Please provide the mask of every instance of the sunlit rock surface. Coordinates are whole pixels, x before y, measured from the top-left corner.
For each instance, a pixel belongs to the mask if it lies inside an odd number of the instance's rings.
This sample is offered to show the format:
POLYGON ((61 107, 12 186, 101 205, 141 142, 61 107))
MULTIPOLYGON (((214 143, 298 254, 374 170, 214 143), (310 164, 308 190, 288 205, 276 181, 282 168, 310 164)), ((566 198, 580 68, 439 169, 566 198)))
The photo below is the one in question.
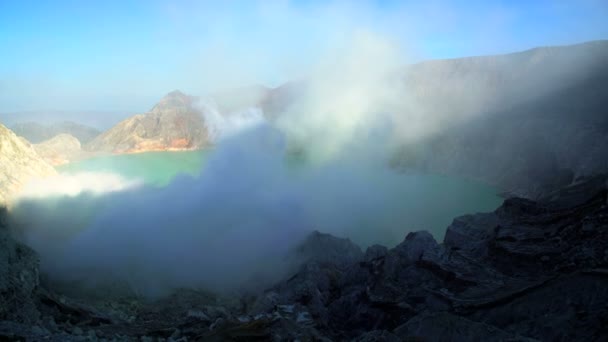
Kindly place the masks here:
POLYGON ((1 124, 0 125, 0 205, 6 205, 26 183, 36 178, 51 176, 56 174, 55 169, 38 155, 33 147, 26 141, 18 136, 1 124))
POLYGON ((191 150, 201 148, 209 145, 203 117, 201 111, 195 107, 195 97, 189 96, 177 91, 173 91, 164 97, 148 113, 136 115, 121 122, 109 130, 101 134, 85 146, 86 150, 97 152, 122 153, 132 153, 152 151, 191 150))
POLYGON ((56 166, 66 164, 75 161, 84 157, 84 153, 81 148, 81 144, 79 140, 73 136, 68 134, 60 134, 50 139, 34 145, 34 148, 39 155, 46 161, 52 165, 56 166))

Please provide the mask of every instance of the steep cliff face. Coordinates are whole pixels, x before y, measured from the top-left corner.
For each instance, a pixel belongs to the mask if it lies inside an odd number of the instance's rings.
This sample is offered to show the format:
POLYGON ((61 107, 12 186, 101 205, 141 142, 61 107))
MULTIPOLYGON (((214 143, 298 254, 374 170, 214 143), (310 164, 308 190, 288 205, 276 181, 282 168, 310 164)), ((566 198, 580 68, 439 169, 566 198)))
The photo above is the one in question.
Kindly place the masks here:
POLYGON ((51 176, 56 174, 55 169, 41 158, 30 144, 25 140, 20 138, 0 123, 0 206, 7 203, 18 191, 23 185, 33 178, 51 176))
MULTIPOLYGON (((406 67, 394 76, 401 81, 401 95, 394 110, 406 126, 419 127, 427 133, 412 137, 401 133, 402 142, 396 150, 392 164, 403 169, 447 174, 477 179, 490 183, 516 195, 535 198, 570 182, 577 177, 586 176, 608 171, 608 41, 596 41, 576 45, 538 48, 511 54, 427 61, 406 67)), ((269 120, 278 117, 305 93, 306 82, 293 82, 270 90, 260 104, 269 120)))
POLYGON ((37 144, 33 145, 35 150, 43 159, 52 165, 56 166, 66 164, 81 158, 85 155, 84 154, 81 148, 81 144, 79 140, 73 136, 68 134, 60 134, 50 139, 37 144))
POLYGON ((10 129, 16 134, 23 137, 32 143, 37 144, 61 134, 68 134, 74 137, 83 143, 88 143, 102 132, 92 127, 68 121, 57 123, 48 125, 35 122, 26 122, 13 125, 10 129))
POLYGON ((85 150, 115 153, 132 153, 149 151, 182 150, 197 149, 208 145, 207 135, 202 114, 194 105, 196 98, 184 94, 178 91, 173 91, 166 96, 149 112, 144 114, 136 115, 121 122, 109 130, 103 133, 85 146, 85 150))
POLYGON ((444 130, 414 145, 403 146, 395 160, 402 167, 459 175, 483 180, 498 185, 507 191, 529 197, 537 197, 568 183, 577 177, 597 174, 608 170, 608 86, 608 41, 599 41, 572 46, 535 49, 509 55, 426 62, 412 67, 407 71, 405 81, 415 100, 432 115, 436 113, 447 113, 455 119, 445 122, 444 130))
MULTIPOLYGON (((605 340, 608 336, 605 323, 608 318, 608 310, 604 304, 608 297, 606 270, 608 266, 607 219, 607 177, 599 176, 571 185, 538 202, 517 198, 508 199, 496 212, 463 216, 455 219, 448 228, 443 243, 438 243, 427 231, 409 233, 403 242, 391 250, 381 246, 371 246, 363 253, 347 241, 314 233, 298 250, 314 251, 298 271, 257 298, 250 308, 250 317, 279 317, 301 323, 294 325, 301 329, 314 327, 317 331, 300 332, 300 337, 321 334, 332 340, 378 340, 370 338, 379 334, 394 341, 416 339, 435 341, 485 340, 492 341, 517 340, 605 340)), ((266 327, 268 336, 298 334, 298 329, 283 329, 280 324, 268 322, 266 327)))

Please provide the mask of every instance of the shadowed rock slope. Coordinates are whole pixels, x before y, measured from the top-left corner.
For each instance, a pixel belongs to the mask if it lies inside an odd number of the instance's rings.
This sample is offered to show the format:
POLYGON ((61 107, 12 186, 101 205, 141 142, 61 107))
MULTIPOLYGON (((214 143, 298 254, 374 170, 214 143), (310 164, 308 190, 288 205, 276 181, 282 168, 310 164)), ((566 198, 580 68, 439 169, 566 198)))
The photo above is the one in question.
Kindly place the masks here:
MULTIPOLYGON (((105 298, 66 298, 52 293, 44 284, 36 288, 36 279, 28 280, 27 287, 18 285, 20 301, 37 304, 40 319, 30 311, 8 313, 0 310, 0 336, 14 338, 64 340, 115 338, 122 340, 137 340, 145 336, 156 339, 226 341, 272 340, 331 341, 353 340, 358 341, 596 341, 608 339, 608 195, 607 177, 599 176, 578 182, 536 202, 520 198, 507 199, 495 212, 458 217, 448 228, 443 243, 438 243, 427 231, 409 233, 402 243, 391 249, 375 245, 363 251, 348 240, 314 232, 288 255, 297 267, 285 279, 263 292, 234 298, 223 298, 201 292, 181 290, 170 297, 151 302, 135 298, 120 300, 105 298), (24 316, 36 321, 35 326, 18 317, 24 316), (26 298, 33 291, 33 299, 26 298)), ((31 253, 16 252, 1 260, 0 280, 33 267, 31 253)), ((18 288, 12 286, 13 292, 0 292, 4 300, 18 288)))
POLYGON ((197 149, 208 145, 207 134, 201 112, 195 106, 196 98, 177 91, 173 91, 167 95, 147 113, 136 115, 121 122, 109 130, 103 133, 86 145, 84 149, 95 152, 124 153, 132 153, 150 151, 181 150, 197 149))
MULTIPOLYGON (((481 180, 518 196, 537 198, 578 178, 608 172, 608 41, 594 41, 570 46, 542 47, 510 54, 427 61, 405 67, 394 75, 402 89, 398 105, 393 109, 409 128, 411 114, 413 124, 430 129, 419 137, 417 131, 400 135, 403 141, 394 154, 393 165, 401 169, 446 174, 481 180)), ((273 119, 290 109, 306 91, 306 82, 293 82, 270 90, 261 105, 267 117, 273 119)))
POLYGON ((35 252, 28 247, 15 241, 8 230, 6 219, 6 209, 0 206, 0 323, 4 320, 10 320, 19 323, 27 324, 34 323, 39 319, 39 313, 36 306, 37 293, 36 293, 39 283, 39 277, 38 270, 39 264, 38 257, 35 252))
POLYGON ((538 48, 519 53, 497 56, 479 57, 427 62, 414 66, 407 71, 405 81, 418 104, 432 112, 446 112, 463 119, 446 122, 446 128, 416 144, 404 146, 395 161, 403 167, 480 179, 496 185, 519 196, 537 198, 555 189, 568 184, 577 177, 588 176, 608 171, 608 45, 608 41, 596 41, 572 46, 538 48))

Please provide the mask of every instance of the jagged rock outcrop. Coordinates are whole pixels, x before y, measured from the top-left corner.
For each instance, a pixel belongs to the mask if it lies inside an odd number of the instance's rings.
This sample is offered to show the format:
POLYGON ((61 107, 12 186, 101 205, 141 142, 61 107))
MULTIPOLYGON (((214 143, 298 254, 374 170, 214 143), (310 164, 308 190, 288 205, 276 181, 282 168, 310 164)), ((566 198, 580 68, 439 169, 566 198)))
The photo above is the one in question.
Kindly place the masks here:
POLYGON ((101 132, 95 128, 74 122, 67 121, 51 124, 45 124, 34 122, 26 122, 13 125, 10 129, 16 134, 25 138, 33 144, 37 144, 50 139, 61 134, 68 134, 78 139, 81 143, 86 144, 100 134, 101 132))
POLYGON ((5 205, 10 201, 11 197, 17 193, 21 187, 34 178, 51 176, 56 174, 55 169, 40 157, 29 143, 20 138, 7 128, 0 123, 0 206, 5 205))
MULTIPOLYGON (((180 338, 211 341, 240 340, 398 341, 403 340, 456 341, 464 340, 493 341, 591 341, 608 340, 608 177, 600 176, 584 180, 555 192, 540 202, 511 197, 495 212, 458 217, 448 228, 443 243, 438 243, 427 231, 409 233, 402 243, 391 249, 375 245, 364 251, 348 240, 314 232, 290 253, 289 260, 300 263, 286 278, 263 292, 228 298, 191 290, 181 290, 169 297, 151 301, 97 297, 69 298, 53 294, 44 283, 36 290, 34 259, 30 253, 14 252, 7 260, 12 275, 25 271, 27 283, 13 289, 23 295, 31 294, 33 299, 19 306, 25 308, 36 302, 35 311, 41 315, 35 326, 22 323, 23 312, 0 324, 0 336, 15 338, 69 340, 101 338, 127 340, 180 338)), ((4 301, 7 292, 0 292, 4 301)))
MULTIPOLYGON (((549 202, 535 202, 517 198, 509 199, 493 213, 470 215, 457 218, 447 231, 444 243, 438 244, 428 232, 410 233, 402 243, 390 250, 375 246, 369 248, 363 258, 344 265, 341 259, 320 263, 313 260, 305 263, 293 276, 269 290, 257 300, 251 311, 256 315, 270 311, 275 315, 288 306, 291 317, 308 317, 310 326, 331 339, 340 340, 366 337, 372 331, 386 331, 403 339, 412 338, 449 341, 454 340, 600 340, 608 338, 608 308, 605 304, 608 298, 608 214, 606 177, 584 181, 562 190, 549 202)), ((344 250, 340 243, 323 243, 321 255, 331 255, 330 249, 344 250)))
POLYGON ((202 114, 195 106, 196 98, 177 91, 173 91, 167 95, 147 113, 136 115, 121 122, 109 130, 103 133, 85 146, 85 150, 96 152, 123 153, 132 153, 150 151, 183 150, 202 148, 209 144, 202 114))
POLYGON ((34 148, 39 155, 50 164, 56 166, 65 164, 82 158, 84 154, 81 148, 81 144, 79 140, 73 136, 68 134, 60 134, 50 139, 37 144, 33 144, 34 148))

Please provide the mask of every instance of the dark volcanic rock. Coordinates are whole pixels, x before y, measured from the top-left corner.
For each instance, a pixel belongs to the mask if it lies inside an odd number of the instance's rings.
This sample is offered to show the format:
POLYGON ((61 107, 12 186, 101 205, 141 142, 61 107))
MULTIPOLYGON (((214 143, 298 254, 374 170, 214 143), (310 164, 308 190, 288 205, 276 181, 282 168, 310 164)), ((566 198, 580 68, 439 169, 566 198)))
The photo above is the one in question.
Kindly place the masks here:
POLYGON ((475 322, 462 317, 456 316, 446 312, 439 312, 431 313, 427 312, 416 316, 403 325, 395 329, 395 334, 405 340, 409 339, 414 340, 447 342, 452 341, 514 341, 526 341, 533 342, 535 340, 514 335, 487 324, 475 322))
POLYGON ((38 318, 39 313, 35 304, 36 293, 39 283, 39 262, 38 257, 35 252, 28 247, 16 241, 12 236, 6 224, 6 209, 0 207, 0 321, 5 320, 9 320, 29 324, 35 322, 38 318))
POLYGON ((463 216, 455 219, 448 229, 443 243, 439 243, 427 232, 409 233, 402 243, 391 249, 380 246, 369 247, 365 253, 348 240, 314 232, 292 251, 291 260, 299 264, 285 279, 262 293, 229 299, 183 289, 170 297, 151 302, 134 299, 71 299, 52 293, 44 285, 38 286, 36 255, 0 230, 0 297, 0 337, 19 339, 80 340, 94 337, 123 340, 159 339, 218 340, 283 340, 430 341, 591 341, 608 340, 608 192, 605 177, 583 180, 559 191, 546 200, 538 202, 517 198, 508 199, 496 212, 463 216))
POLYGON ((551 201, 537 202, 516 198, 509 199, 493 213, 470 215, 457 218, 448 229, 444 243, 439 245, 428 232, 410 233, 402 243, 390 250, 377 246, 370 247, 364 255, 353 258, 343 251, 357 250, 343 241, 316 233, 306 241, 308 255, 318 253, 318 258, 309 258, 293 276, 269 290, 260 299, 266 306, 258 306, 255 312, 277 312, 279 307, 289 307, 292 312, 309 315, 314 328, 335 340, 359 338, 363 340, 393 338, 387 331, 399 337, 437 341, 485 340, 602 340, 607 338, 608 299, 608 216, 606 182, 594 178, 564 189, 551 201), (337 258, 344 253, 347 258, 337 258))
POLYGON ((292 253, 291 257, 298 259, 300 263, 307 262, 330 263, 339 266, 346 266, 351 265, 361 260, 364 255, 360 248, 349 240, 335 237, 331 235, 322 233, 315 231, 308 236, 292 253))
POLYGON ((556 47, 543 47, 512 54, 430 61, 411 66, 406 71, 404 81, 414 103, 429 112, 429 116, 449 114, 450 120, 443 123, 444 130, 429 136, 418 144, 405 145, 393 162, 406 169, 411 168, 473 178, 497 185, 515 195, 531 198, 538 198, 569 184, 576 178, 608 172, 608 117, 605 112, 608 105, 608 41, 596 41, 576 45, 556 47))
POLYGON ((376 330, 363 334, 354 340, 356 342, 398 342, 403 340, 398 336, 392 333, 385 330, 376 330))
POLYGON ((330 318, 329 305, 335 299, 336 291, 343 286, 343 282, 347 272, 363 259, 363 253, 358 246, 354 245, 350 240, 337 238, 330 235, 317 232, 313 232, 306 240, 295 249, 291 257, 293 262, 302 265, 294 275, 269 290, 257 300, 253 307, 253 315, 273 310, 282 305, 292 306, 296 303, 295 309, 307 308, 298 314, 310 315, 312 319, 323 325, 327 324, 330 318))

